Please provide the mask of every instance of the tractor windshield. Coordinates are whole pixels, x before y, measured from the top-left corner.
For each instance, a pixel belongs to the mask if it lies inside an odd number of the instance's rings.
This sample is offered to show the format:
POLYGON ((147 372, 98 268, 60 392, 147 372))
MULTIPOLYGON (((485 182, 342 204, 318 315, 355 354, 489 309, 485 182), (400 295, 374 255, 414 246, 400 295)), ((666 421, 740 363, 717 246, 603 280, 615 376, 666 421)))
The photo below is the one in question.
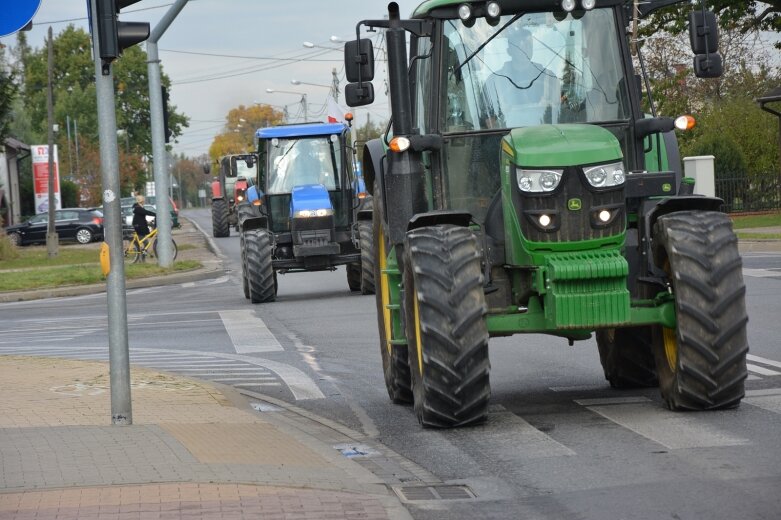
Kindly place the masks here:
POLYGON ((323 136, 295 138, 277 138, 271 139, 268 145, 268 168, 267 193, 271 194, 290 193, 293 187, 308 184, 321 184, 330 191, 340 189, 340 177, 342 152, 339 138, 336 134, 323 136))
POLYGON ((630 119, 616 21, 610 8, 577 13, 529 13, 513 16, 503 16, 498 24, 492 25, 483 18, 478 18, 473 26, 467 27, 459 20, 444 21, 446 81, 443 89, 441 126, 445 133, 518 127, 549 123, 589 122, 594 123, 614 122, 630 119))

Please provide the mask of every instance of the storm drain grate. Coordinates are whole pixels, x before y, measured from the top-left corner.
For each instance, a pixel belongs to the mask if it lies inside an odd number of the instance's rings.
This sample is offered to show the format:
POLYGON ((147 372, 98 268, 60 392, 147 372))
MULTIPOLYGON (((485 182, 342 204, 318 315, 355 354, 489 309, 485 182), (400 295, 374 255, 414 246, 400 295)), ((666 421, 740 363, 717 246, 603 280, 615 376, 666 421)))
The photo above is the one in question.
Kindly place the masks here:
POLYGON ((394 488, 394 490, 401 499, 407 501, 453 500, 459 500, 472 499, 476 497, 475 493, 471 489, 466 486, 456 485, 438 485, 434 486, 411 486, 394 488))

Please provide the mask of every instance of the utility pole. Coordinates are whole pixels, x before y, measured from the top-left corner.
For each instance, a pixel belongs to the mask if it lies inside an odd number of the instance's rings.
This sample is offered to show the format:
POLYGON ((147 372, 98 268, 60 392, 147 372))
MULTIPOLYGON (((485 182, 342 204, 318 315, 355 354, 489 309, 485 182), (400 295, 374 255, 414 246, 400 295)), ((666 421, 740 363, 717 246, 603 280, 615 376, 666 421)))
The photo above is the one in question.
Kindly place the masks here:
POLYGON ((334 99, 338 104, 339 94, 339 80, 337 70, 334 66, 332 69, 332 90, 334 99))
POLYGON ((110 269, 107 278, 107 293, 111 406, 112 425, 132 425, 126 294, 122 233, 122 224, 118 162, 119 156, 117 138, 115 96, 111 63, 121 55, 123 49, 142 41, 149 35, 149 25, 141 22, 118 22, 117 17, 118 10, 138 0, 89 0, 93 42, 102 182, 103 192, 104 236, 109 249, 110 269))
POLYGON ((158 233, 158 263, 161 267, 170 268, 173 264, 172 227, 170 202, 166 196, 169 182, 165 144, 165 126, 163 108, 163 100, 158 41, 189 0, 177 0, 164 16, 153 30, 146 44, 148 62, 148 72, 151 130, 155 187, 158 233))
POLYGON ((53 68, 54 64, 53 41, 53 33, 51 25, 48 30, 48 82, 47 91, 48 133, 48 223, 46 239, 47 254, 49 258, 55 258, 58 254, 58 235, 56 231, 55 216, 56 207, 55 194, 54 148, 54 119, 53 96, 53 68))

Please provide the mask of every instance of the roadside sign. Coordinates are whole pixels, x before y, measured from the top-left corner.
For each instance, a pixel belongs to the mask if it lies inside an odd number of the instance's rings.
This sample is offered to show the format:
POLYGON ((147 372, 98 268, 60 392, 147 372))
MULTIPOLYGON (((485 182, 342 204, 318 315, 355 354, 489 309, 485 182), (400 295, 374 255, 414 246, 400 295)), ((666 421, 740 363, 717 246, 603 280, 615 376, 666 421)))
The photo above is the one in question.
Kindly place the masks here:
MULTIPOLYGON (((49 150, 48 145, 32 145, 31 150, 33 173, 35 205, 35 210, 36 214, 48 212, 48 200, 49 194, 48 189, 49 167, 49 150)), ((54 186, 55 208, 62 209, 60 193, 58 164, 58 150, 57 145, 54 145, 54 186)))
POLYGON ((15 0, 12 2, 3 2, 2 11, 2 16, 0 16, 0 37, 6 36, 14 33, 22 29, 30 23, 37 12, 41 4, 41 0, 15 0))

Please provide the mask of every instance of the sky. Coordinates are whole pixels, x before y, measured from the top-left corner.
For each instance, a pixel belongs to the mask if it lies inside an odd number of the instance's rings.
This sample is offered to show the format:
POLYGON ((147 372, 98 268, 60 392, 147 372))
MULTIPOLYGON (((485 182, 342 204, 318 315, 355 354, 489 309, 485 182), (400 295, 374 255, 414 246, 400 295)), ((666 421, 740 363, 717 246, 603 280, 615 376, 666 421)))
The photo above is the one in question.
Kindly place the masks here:
MULTIPOLYGON (((301 93, 306 93, 310 119, 325 119, 323 112, 329 90, 319 85, 330 85, 333 79, 332 70, 336 68, 340 83, 340 101, 343 107, 344 76, 341 43, 332 41, 332 37, 342 41, 354 39, 356 23, 361 20, 383 18, 387 11, 388 0, 190 0, 158 42, 158 48, 164 73, 171 79, 170 103, 191 119, 190 125, 173 146, 173 152, 193 157, 206 153, 214 135, 222 131, 229 110, 243 104, 247 106, 255 102, 287 107, 292 122, 301 114, 301 93), (260 58, 302 58, 301 61, 274 61, 260 58), (293 79, 317 85, 291 85, 293 79), (266 93, 268 88, 296 93, 266 93), (304 47, 304 41, 317 45, 310 49, 304 47)), ((33 29, 27 34, 29 44, 36 48, 43 47, 48 26, 52 27, 55 35, 71 24, 88 30, 86 0, 43 0, 33 19, 33 29)), ((123 9, 119 17, 120 21, 149 21, 153 30, 172 4, 173 0, 142 0, 123 9)), ((374 83, 377 99, 373 105, 352 110, 357 124, 364 124, 368 113, 373 120, 388 119, 388 104, 382 82, 386 71, 379 63, 374 83)), ((409 15, 419 2, 400 0, 401 16, 409 15)), ((0 43, 13 47, 15 35, 0 38, 0 43)))

